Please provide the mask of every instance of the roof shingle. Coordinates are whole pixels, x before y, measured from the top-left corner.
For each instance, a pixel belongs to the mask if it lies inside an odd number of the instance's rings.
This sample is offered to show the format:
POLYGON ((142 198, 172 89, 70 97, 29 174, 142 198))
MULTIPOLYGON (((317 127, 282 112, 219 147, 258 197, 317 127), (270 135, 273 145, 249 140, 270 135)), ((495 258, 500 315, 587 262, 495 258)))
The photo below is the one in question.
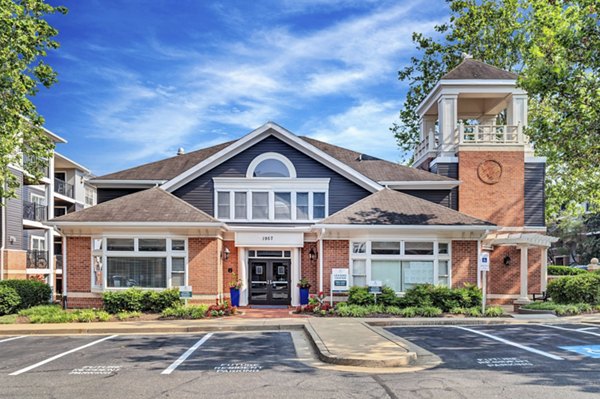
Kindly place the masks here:
POLYGON ((494 226, 492 223, 472 217, 462 213, 428 201, 406 194, 385 188, 343 209, 323 220, 323 224, 387 225, 438 225, 442 226, 459 225, 494 226))
POLYGON ((158 187, 149 189, 124 196, 75 212, 53 219, 49 222, 170 222, 209 223, 220 223, 218 220, 177 197, 158 187))
POLYGON ((444 75, 441 79, 444 80, 471 79, 487 79, 510 80, 517 80, 518 75, 514 73, 506 71, 477 60, 466 58, 457 66, 444 75))

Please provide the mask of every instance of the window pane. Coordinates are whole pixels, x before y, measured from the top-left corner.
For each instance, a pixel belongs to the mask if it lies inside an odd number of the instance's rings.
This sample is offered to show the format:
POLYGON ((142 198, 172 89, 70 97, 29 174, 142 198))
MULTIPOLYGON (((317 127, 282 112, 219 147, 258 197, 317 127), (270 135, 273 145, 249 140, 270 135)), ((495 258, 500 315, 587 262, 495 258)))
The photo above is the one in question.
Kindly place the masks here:
POLYGON ((260 192, 253 192, 252 195, 252 219, 268 219, 269 215, 269 197, 268 193, 260 192))
POLYGON ((313 219, 321 219, 325 217, 325 193, 313 193, 313 219))
POLYGON ((438 253, 441 254, 448 254, 448 243, 438 243, 438 253))
POLYGON ((234 196, 235 207, 234 214, 235 212, 234 219, 247 219, 247 193, 243 192, 236 192, 234 196))
POLYGON ((291 177, 288 168, 280 161, 276 159, 266 159, 258 164, 254 170, 253 177, 291 177))
POLYGON ((230 218, 230 193, 228 192, 218 192, 217 194, 218 200, 217 198, 218 204, 218 210, 217 217, 220 218, 226 218, 226 219, 230 218))
POLYGON ((284 251, 284 255, 282 256, 287 257, 291 257, 291 251, 284 251))
POLYGON ((438 272, 439 276, 446 276, 449 274, 448 271, 448 261, 439 261, 438 264, 438 272))
POLYGON ((355 286, 366 287, 367 285, 366 276, 353 276, 353 280, 352 284, 355 286))
POLYGON ((138 251, 166 251, 166 239, 139 239, 138 246, 138 251))
POLYGON ((433 242, 405 242, 405 255, 433 255, 433 242))
POLYGON ((269 257, 278 258, 282 257, 282 251, 270 251, 266 250, 268 251, 257 251, 256 256, 257 257, 269 257))
POLYGON ((280 220, 287 220, 291 219, 291 193, 275 193, 275 219, 280 220))
POLYGON ((183 258, 172 258, 172 271, 175 272, 184 272, 185 270, 185 259, 183 258))
POLYGON ((171 286, 174 287, 184 286, 185 284, 185 274, 183 273, 177 272, 179 273, 172 273, 172 277, 171 286))
POLYGON ((372 244, 371 253, 379 255, 400 255, 400 242, 381 242, 373 241, 372 244))
POLYGON ((307 220, 309 217, 309 202, 308 193, 296 193, 296 218, 299 220, 307 220))
POLYGON ((102 250, 102 244, 103 240, 101 239, 93 239, 93 249, 94 251, 98 251, 102 250))
POLYGON ((185 240, 172 240, 172 250, 175 251, 184 251, 185 249, 185 240))
POLYGON ((166 258, 144 257, 107 257, 107 283, 108 287, 132 287, 134 286, 146 288, 166 288, 166 258))
POLYGON ((124 238, 107 238, 107 251, 134 251, 134 239, 124 238))
POLYGON ((353 263, 352 275, 366 276, 366 260, 354 260, 353 263))
POLYGON ((92 286, 95 287, 102 287, 103 282, 102 269, 102 256, 94 256, 93 259, 93 265, 92 286))
POLYGON ((362 254, 366 253, 366 242, 356 242, 352 244, 352 253, 357 254, 362 254))
POLYGON ((418 284, 433 284, 433 261, 405 261, 402 262, 403 282, 403 292, 411 288, 418 284))
POLYGON ((401 292, 402 284, 401 261, 383 260, 372 260, 371 265, 371 279, 382 281, 383 284, 392 288, 397 292, 401 292))

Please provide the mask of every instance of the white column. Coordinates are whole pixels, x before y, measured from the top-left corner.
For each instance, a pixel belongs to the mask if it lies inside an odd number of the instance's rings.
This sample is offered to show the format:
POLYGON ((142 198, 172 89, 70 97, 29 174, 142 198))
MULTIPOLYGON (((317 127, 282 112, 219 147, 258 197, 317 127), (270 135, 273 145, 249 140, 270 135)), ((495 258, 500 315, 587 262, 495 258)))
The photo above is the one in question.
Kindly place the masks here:
POLYGON ((242 289, 240 295, 240 306, 247 306, 249 301, 248 294, 249 296, 249 286, 250 282, 248 276, 248 270, 246 257, 247 251, 243 248, 239 247, 238 250, 238 277, 242 280, 243 284, 242 289))
MULTIPOLYGON (((54 299, 55 291, 55 279, 56 275, 54 259, 54 241, 53 228, 51 228, 46 231, 45 237, 46 241, 46 248, 48 255, 48 264, 49 270, 48 279, 52 294, 52 299, 54 299)), ((54 219, 54 154, 49 158, 48 172, 50 184, 45 185, 46 193, 45 192, 47 208, 47 220, 54 219)))
POLYGON ((507 108, 507 125, 516 125, 520 122, 522 126, 527 126, 528 120, 528 115, 527 94, 513 94, 511 99, 509 100, 507 108))
POLYGON ((545 292, 547 288, 547 254, 548 248, 546 247, 541 247, 541 292, 545 292))
POLYGON ((518 247, 520 250, 520 294, 518 300, 519 303, 526 303, 530 302, 528 296, 528 247, 524 245, 518 247))
POLYGON ((296 283, 300 280, 301 276, 301 248, 293 248, 291 251, 292 258, 291 259, 290 290, 291 294, 291 305, 296 306, 300 305, 299 293, 299 289, 296 287, 296 283))
POLYGON ((456 133, 457 125, 457 94, 446 94, 441 96, 438 102, 438 117, 440 140, 442 156, 454 156, 455 154, 456 133))

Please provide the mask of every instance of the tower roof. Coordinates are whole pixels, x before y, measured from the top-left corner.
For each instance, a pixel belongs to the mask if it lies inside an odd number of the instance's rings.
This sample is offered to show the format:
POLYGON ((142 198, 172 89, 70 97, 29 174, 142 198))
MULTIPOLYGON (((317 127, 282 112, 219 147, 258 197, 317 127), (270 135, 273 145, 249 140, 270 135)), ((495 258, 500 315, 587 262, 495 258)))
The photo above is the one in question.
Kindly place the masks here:
POLYGON ((517 74, 503 70, 480 61, 468 58, 465 58, 461 63, 442 77, 441 80, 456 80, 479 79, 502 80, 516 80, 518 76, 517 74))

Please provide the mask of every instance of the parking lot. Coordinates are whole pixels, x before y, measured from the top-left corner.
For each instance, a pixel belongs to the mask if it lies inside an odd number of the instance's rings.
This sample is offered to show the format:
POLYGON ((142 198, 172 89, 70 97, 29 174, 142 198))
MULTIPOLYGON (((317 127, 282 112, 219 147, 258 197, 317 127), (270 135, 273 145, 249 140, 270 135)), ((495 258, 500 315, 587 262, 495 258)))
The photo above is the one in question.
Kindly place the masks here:
POLYGON ((596 371, 600 365, 600 328, 594 325, 578 324, 528 324, 508 325, 417 327, 388 328, 389 331, 439 356, 443 362, 439 367, 453 369, 505 370, 517 370, 522 372, 596 371))

